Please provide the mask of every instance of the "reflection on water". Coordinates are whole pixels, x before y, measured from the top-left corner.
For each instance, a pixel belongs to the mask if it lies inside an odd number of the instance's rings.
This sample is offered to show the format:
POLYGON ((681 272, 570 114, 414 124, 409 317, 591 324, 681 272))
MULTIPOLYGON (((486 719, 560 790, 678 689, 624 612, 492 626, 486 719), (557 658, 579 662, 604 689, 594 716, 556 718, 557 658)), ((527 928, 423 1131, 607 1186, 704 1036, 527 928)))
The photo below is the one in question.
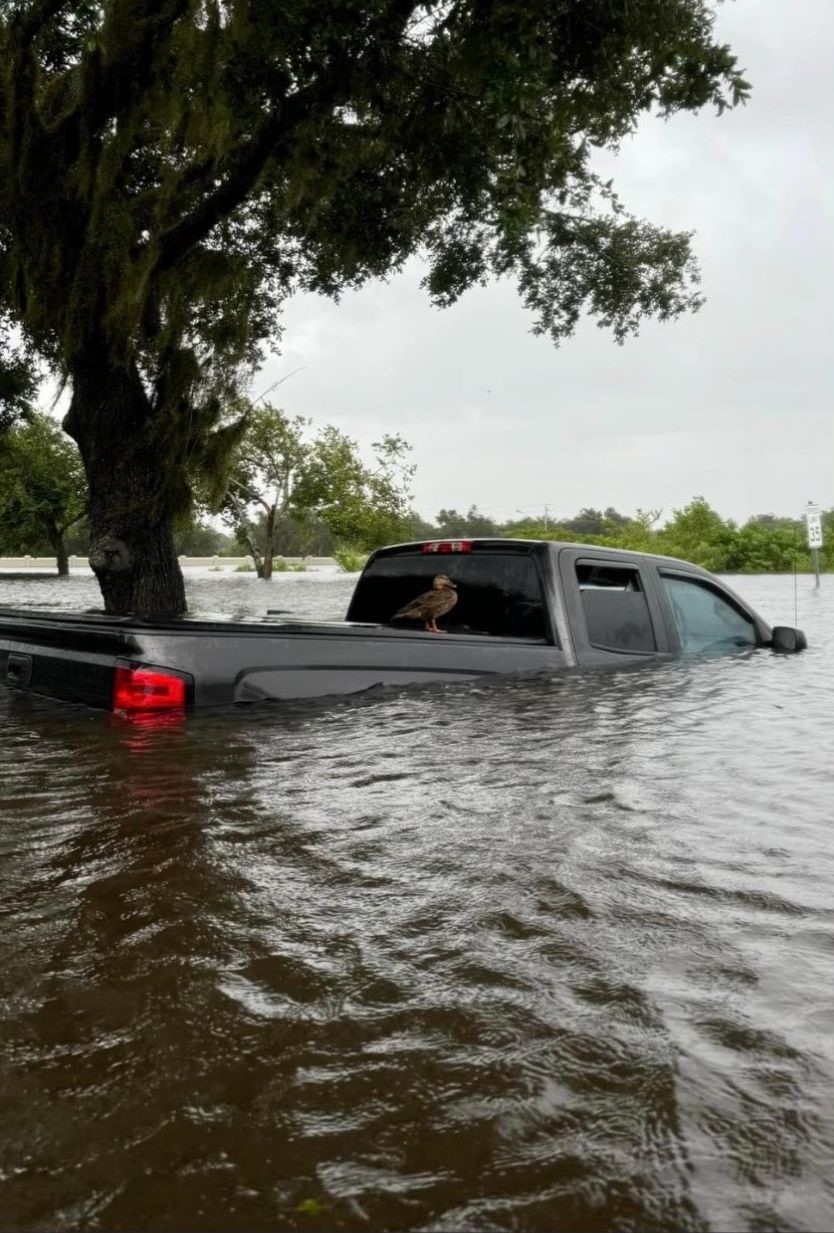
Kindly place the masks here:
MULTIPOLYGON (((761 653, 650 670, 405 691, 333 704, 270 707, 161 726, 123 724, 74 708, 0 694, 0 990, 4 1047, 0 1061, 0 1224, 7 1228, 198 1229, 826 1229, 831 1217, 834 908, 827 749, 834 707, 830 602, 800 586, 811 651, 795 659, 761 653)), ((253 580, 204 577, 192 590, 203 609, 281 607, 338 617, 351 584, 343 579, 293 579, 266 592, 253 580)), ((793 623, 792 580, 750 579, 739 584, 768 617, 793 623)))

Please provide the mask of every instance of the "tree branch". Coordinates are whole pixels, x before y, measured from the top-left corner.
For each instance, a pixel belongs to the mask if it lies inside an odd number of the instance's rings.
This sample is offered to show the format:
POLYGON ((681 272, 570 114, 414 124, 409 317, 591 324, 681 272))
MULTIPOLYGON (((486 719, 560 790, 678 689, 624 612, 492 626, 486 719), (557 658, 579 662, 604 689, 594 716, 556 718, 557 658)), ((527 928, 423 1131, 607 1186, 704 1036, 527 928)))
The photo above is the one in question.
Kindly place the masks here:
MULTIPOLYGON (((277 154, 301 121, 326 114, 349 98, 357 69, 369 70, 369 64, 355 65, 343 54, 337 54, 321 80, 291 96, 265 119, 259 131, 239 149, 222 182, 189 215, 162 235, 157 268, 159 272, 172 268, 196 245, 206 238, 214 227, 241 205, 257 183, 271 158, 277 154)), ((410 17, 418 6, 418 0, 390 0, 388 10, 380 20, 379 36, 386 44, 399 39, 410 17)), ((199 165, 190 174, 200 175, 203 170, 199 165)), ((370 45, 375 46, 374 38, 369 38, 370 45)))
POLYGON ((63 535, 84 518, 88 512, 86 507, 82 511, 58 529, 60 534, 63 535))
POLYGON ((287 136, 296 117, 290 117, 285 113, 272 114, 264 123, 259 133, 238 150, 225 179, 192 213, 162 235, 157 270, 161 272, 173 267, 196 245, 206 238, 215 225, 232 213, 246 198, 259 179, 270 157, 283 137, 287 136))
MULTIPOLYGON (((122 53, 105 64, 100 62, 99 72, 94 76, 92 84, 93 95, 88 115, 92 130, 97 130, 109 119, 121 116, 136 106, 153 82, 154 72, 159 63, 161 48, 170 43, 176 23, 189 11, 189 0, 150 0, 147 4, 148 14, 142 19, 130 21, 129 28, 135 37, 126 44, 122 53)), ((117 0, 109 16, 111 21, 116 21, 117 0)), ((44 4, 59 0, 42 0, 44 4)))
POLYGON ((68 0, 35 0, 25 8, 21 8, 13 24, 23 43, 29 43, 36 38, 43 28, 53 20, 67 4, 68 0))

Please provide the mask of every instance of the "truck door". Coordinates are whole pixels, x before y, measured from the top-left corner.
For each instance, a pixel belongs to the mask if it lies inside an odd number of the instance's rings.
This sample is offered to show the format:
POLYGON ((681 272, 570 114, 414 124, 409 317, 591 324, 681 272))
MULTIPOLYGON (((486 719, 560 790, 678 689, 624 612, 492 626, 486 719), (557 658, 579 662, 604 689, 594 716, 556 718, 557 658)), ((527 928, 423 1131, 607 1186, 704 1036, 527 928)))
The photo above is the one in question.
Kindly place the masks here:
POLYGON ((656 575, 650 564, 638 555, 625 554, 613 556, 590 546, 586 549, 567 548, 560 551, 559 566, 566 606, 579 665, 632 665, 668 657, 673 653, 657 589, 656 575))

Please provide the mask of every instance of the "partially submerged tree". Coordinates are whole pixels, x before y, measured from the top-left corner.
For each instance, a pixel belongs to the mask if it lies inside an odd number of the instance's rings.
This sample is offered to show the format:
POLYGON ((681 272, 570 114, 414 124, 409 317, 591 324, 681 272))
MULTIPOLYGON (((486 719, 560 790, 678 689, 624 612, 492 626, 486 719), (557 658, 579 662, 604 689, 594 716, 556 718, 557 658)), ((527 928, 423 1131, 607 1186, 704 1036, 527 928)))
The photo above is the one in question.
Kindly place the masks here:
POLYGON ((84 473, 78 450, 48 415, 34 413, 23 423, 0 435, 0 546, 14 553, 32 549, 45 540, 55 555, 59 575, 65 576, 70 572, 65 540, 66 533, 83 518, 86 511, 86 487, 84 473))
POLYGON ((250 555, 259 577, 269 579, 272 575, 277 523, 296 509, 292 501, 309 459, 310 446, 303 436, 309 422, 301 417, 289 417, 279 409, 267 405, 260 407, 249 407, 245 412, 245 430, 230 458, 231 465, 217 505, 222 514, 250 555))
POLYGON ((622 340, 646 314, 666 319, 697 303, 689 239, 628 217, 592 167, 594 149, 616 147, 642 114, 734 105, 748 93, 731 51, 714 39, 712 0, 288 0, 0 0, 0 309, 72 389, 65 426, 80 447, 90 490, 91 557, 108 611, 174 614, 186 607, 171 531, 174 516, 189 503, 189 475, 216 467, 235 432, 216 433, 218 414, 242 368, 257 361, 263 341, 276 334, 279 303, 299 287, 330 295, 399 269, 414 252, 426 259, 425 288, 436 304, 450 305, 470 286, 493 275, 514 277, 539 329, 559 341, 587 311, 622 340))
POLYGON ((249 552, 259 577, 271 578, 278 527, 292 521, 301 534, 310 522, 327 528, 338 541, 348 542, 366 549, 398 536, 408 525, 409 495, 407 488, 413 470, 405 460, 409 447, 398 437, 387 437, 374 445, 375 459, 373 467, 363 461, 356 442, 328 424, 313 438, 308 435, 309 419, 290 417, 271 405, 255 406, 240 404, 246 429, 231 453, 228 475, 214 496, 214 503, 249 552))
POLYGON ((409 537, 411 528, 410 487, 415 468, 409 461, 410 446, 400 435, 388 434, 372 444, 373 462, 369 466, 362 458, 357 443, 332 425, 327 425, 317 436, 301 481, 295 493, 296 509, 309 511, 332 532, 338 542, 366 553, 375 547, 409 537))
POLYGON ((736 524, 730 520, 724 521, 702 496, 695 496, 681 509, 673 510, 671 519, 658 533, 658 551, 699 564, 714 572, 724 572, 736 568, 735 554, 736 524))

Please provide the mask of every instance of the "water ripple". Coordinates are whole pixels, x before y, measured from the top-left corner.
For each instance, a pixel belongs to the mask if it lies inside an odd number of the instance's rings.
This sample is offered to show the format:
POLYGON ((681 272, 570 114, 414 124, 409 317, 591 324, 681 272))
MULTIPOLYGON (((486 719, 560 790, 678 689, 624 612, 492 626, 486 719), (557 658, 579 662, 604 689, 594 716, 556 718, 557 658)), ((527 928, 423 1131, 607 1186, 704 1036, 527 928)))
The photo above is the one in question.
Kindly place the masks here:
MULTIPOLYGON (((0 1060, 0 1198, 7 1228, 300 1229, 825 1229, 832 1213, 834 876, 825 736, 834 720, 833 644, 825 594, 808 609, 811 652, 795 660, 760 654, 625 673, 503 681, 202 717, 166 731, 115 725, 79 710, 0 694, 0 1013, 6 1046, 0 1060)), ((199 607, 279 606, 338 616, 349 584, 339 580, 278 579, 269 593, 254 580, 205 577, 193 586, 199 607)), ((792 579, 739 582, 766 613, 792 602, 792 579)), ((53 604, 57 584, 19 583, 27 595, 53 604)), ((70 581, 59 601, 80 603, 89 584, 70 581)))

